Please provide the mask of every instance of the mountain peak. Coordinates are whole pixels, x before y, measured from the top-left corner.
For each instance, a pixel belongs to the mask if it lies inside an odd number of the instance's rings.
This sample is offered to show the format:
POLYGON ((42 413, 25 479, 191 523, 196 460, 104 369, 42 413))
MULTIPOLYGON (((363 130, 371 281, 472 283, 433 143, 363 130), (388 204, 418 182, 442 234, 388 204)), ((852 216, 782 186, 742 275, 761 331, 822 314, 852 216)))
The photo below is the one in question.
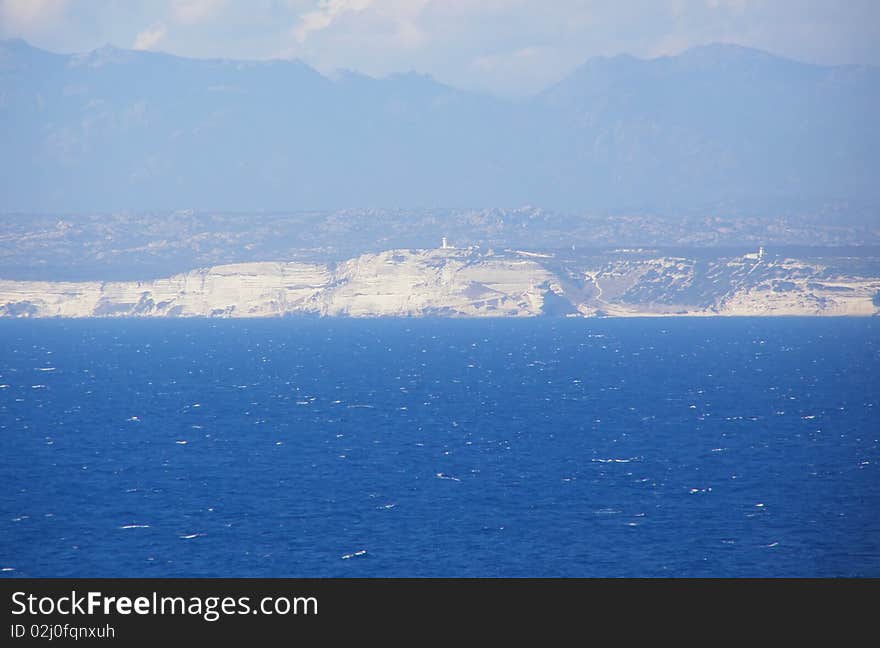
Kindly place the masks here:
POLYGON ((705 66, 728 65, 777 61, 795 62, 762 50, 731 43, 710 43, 689 48, 678 53, 651 58, 641 58, 625 53, 609 56, 597 56, 589 59, 575 70, 574 74, 609 70, 618 71, 637 68, 649 64, 659 63, 666 64, 673 63, 705 66))
POLYGON ((22 64, 27 65, 37 61, 47 61, 60 59, 63 55, 56 54, 39 48, 32 45, 23 39, 19 38, 0 40, 0 64, 5 68, 11 67, 15 68, 22 64))
POLYGON ((43 51, 28 42, 20 37, 5 39, 0 39, 0 48, 7 50, 12 50, 21 52, 34 51, 43 51))
POLYGON ((806 67, 810 64, 796 62, 792 60, 763 50, 731 43, 711 43, 690 48, 674 56, 664 57, 655 60, 697 69, 720 68, 750 68, 756 66, 776 67, 781 66, 797 66, 806 67))
POLYGON ((734 43, 722 42, 716 42, 691 47, 681 52, 676 56, 686 58, 729 59, 760 59, 765 60, 781 57, 760 49, 734 43))

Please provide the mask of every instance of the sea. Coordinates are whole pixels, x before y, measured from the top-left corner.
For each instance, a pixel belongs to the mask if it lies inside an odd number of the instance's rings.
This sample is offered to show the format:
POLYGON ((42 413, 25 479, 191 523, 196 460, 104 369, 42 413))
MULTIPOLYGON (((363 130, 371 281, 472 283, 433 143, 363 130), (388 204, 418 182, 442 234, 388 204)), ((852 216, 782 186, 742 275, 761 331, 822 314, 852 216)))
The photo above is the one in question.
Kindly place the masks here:
POLYGON ((695 577, 880 576, 880 318, 713 318, 468 320, 286 318, 263 320, 4 320, 0 330, 0 577, 695 577))

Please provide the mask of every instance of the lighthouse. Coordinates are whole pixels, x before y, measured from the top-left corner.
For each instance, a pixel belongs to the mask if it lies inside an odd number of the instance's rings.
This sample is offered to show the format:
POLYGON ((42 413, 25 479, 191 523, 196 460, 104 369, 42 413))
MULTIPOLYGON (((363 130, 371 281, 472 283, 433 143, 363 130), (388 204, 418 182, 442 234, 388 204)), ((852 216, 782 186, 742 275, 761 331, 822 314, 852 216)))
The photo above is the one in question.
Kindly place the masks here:
POLYGON ((745 254, 744 257, 746 259, 756 260, 760 261, 764 259, 765 251, 763 246, 759 246, 757 252, 745 254))

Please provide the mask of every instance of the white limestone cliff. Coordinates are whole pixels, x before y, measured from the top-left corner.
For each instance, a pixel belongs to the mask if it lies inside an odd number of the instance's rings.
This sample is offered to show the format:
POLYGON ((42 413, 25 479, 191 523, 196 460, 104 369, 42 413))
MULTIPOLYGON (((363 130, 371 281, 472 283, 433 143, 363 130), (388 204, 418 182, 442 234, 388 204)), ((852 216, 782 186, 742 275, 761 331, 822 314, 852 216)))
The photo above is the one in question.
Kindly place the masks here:
POLYGON ((811 315, 877 315, 875 297, 880 291, 880 278, 829 275, 827 268, 789 259, 773 262, 744 258, 717 261, 703 276, 696 272, 694 262, 680 258, 618 259, 591 267, 561 267, 548 256, 517 252, 497 254, 458 249, 396 250, 364 255, 333 265, 273 262, 222 265, 149 281, 86 282, 0 281, 0 316, 13 317, 210 317, 266 317, 301 314, 360 317, 394 316, 523 317, 551 314, 620 316, 811 315))

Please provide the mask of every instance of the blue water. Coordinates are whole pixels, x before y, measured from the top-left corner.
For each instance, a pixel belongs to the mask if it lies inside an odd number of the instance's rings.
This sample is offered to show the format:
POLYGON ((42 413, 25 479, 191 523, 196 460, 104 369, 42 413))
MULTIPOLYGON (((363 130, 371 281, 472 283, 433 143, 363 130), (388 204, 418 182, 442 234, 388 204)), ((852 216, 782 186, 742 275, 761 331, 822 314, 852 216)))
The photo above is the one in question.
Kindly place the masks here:
POLYGON ((0 576, 777 576, 880 575, 880 321, 864 319, 497 320, 493 321, 284 319, 264 321, 2 321, 0 330, 0 576))

